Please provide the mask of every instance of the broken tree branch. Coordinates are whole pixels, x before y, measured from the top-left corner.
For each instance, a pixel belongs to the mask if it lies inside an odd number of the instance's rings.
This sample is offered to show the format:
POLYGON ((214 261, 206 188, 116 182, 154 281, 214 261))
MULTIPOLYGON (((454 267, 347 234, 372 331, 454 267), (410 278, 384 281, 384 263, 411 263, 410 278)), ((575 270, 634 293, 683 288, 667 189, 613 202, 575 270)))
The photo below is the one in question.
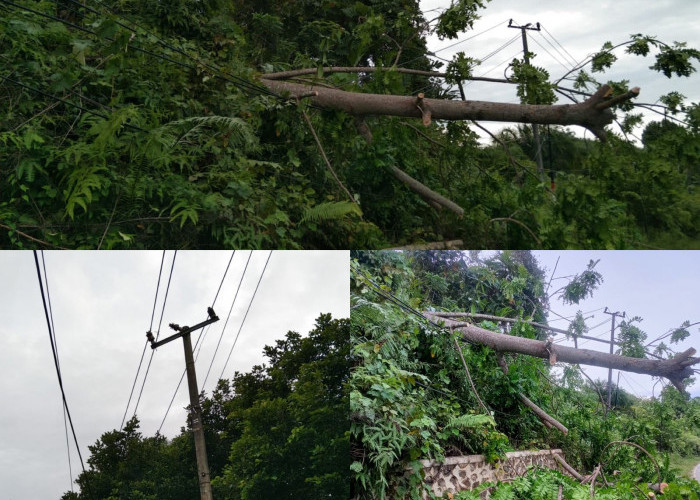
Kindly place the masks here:
POLYGON ((403 182, 411 189, 419 194, 428 201, 435 203, 452 211, 462 217, 464 213, 464 209, 450 200, 435 192, 395 166, 390 166, 391 170, 395 177, 403 182))
POLYGON ((484 411, 487 415, 491 415, 491 413, 486 406, 480 397, 471 377, 469 369, 465 359, 460 345, 456 337, 453 340, 460 358, 464 367, 465 371, 468 381, 477 400, 484 411))
MULTIPOLYGON (((550 428, 554 427, 561 431, 564 435, 568 435, 568 430, 565 426, 548 414, 532 401, 523 394, 521 393, 517 393, 522 402, 534 412, 543 423, 546 426, 550 428)), ((503 372, 503 373, 507 375, 509 370, 502 353, 499 352, 497 356, 497 361, 503 372)))
POLYGON ((339 186, 346 194, 351 202, 359 206, 355 199, 349 191, 344 185, 337 175, 330 162, 311 122, 305 110, 302 109, 302 115, 311 132, 314 139, 321 155, 328 169, 336 181, 339 186))
POLYGON ((556 454, 551 455, 562 465, 562 467, 580 482, 584 481, 584 477, 579 473, 569 464, 564 460, 564 458, 556 454))
MULTIPOLYGON (((391 170, 393 175, 426 200, 430 205, 439 210, 444 207, 454 212, 461 217, 464 213, 464 209, 455 203, 432 190, 397 167, 392 165, 391 170)), ((371 130, 364 119, 363 115, 355 115, 354 124, 358 132, 365 140, 370 145, 373 140, 373 136, 371 130)))
MULTIPOLYGON (((603 85, 595 94, 582 103, 559 105, 530 105, 476 101, 458 101, 443 99, 424 99, 423 102, 430 108, 432 120, 473 120, 582 126, 588 129, 601 140, 607 139, 604 127, 612 122, 614 116, 608 105, 611 101, 617 104, 632 97, 627 94, 618 98, 608 99, 610 89, 609 85, 603 85), (605 102, 604 110, 597 108, 605 102)), ((386 115, 417 118, 423 118, 423 114, 416 105, 416 97, 352 92, 277 80, 263 74, 259 81, 275 93, 294 97, 316 91, 318 95, 310 98, 314 105, 332 109, 341 110, 354 115, 386 115)))
MULTIPOLYGON (((669 360, 655 360, 640 358, 634 358, 583 349, 577 349, 564 346, 557 346, 557 353, 558 361, 573 364, 581 364, 597 366, 631 372, 657 376, 667 378, 680 392, 685 391, 683 381, 693 375, 692 365, 700 363, 700 358, 694 357, 695 349, 691 348, 669 360)), ((467 340, 476 343, 482 344, 501 352, 515 352, 545 359, 549 359, 549 353, 544 342, 526 338, 506 335, 486 330, 474 325, 454 326, 455 321, 427 311, 422 314, 428 319, 434 322, 443 322, 447 328, 453 327, 461 332, 467 340)))

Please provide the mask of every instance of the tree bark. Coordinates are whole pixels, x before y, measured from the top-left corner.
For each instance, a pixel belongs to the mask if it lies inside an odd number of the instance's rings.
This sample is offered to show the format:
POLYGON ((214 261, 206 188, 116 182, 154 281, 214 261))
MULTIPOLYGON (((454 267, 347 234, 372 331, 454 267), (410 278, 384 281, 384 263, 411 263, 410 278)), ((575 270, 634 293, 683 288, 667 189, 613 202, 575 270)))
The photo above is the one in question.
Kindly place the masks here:
MULTIPOLYGON (((465 317, 477 319, 482 319, 514 323, 522 322, 543 330, 566 335, 571 335, 578 338, 604 343, 609 345, 610 341, 606 340, 584 335, 573 335, 567 330, 552 327, 536 322, 504 317, 482 314, 474 313, 452 312, 436 312, 435 315, 444 318, 452 318, 465 317)), ((619 342, 615 342, 614 345, 619 345, 619 342)))
MULTIPOLYGON (((691 348, 671 359, 663 360, 655 360, 627 357, 584 349, 577 349, 564 346, 557 346, 556 353, 558 361, 574 364, 584 364, 667 378, 679 391, 684 392, 683 380, 693 375, 692 365, 700 363, 700 358, 694 357, 695 349, 691 348)), ((493 332, 473 325, 466 325, 456 326, 459 322, 441 317, 432 312, 423 312, 426 318, 435 323, 444 323, 445 327, 452 328, 461 332, 467 341, 488 346, 499 352, 514 352, 546 359, 550 359, 550 353, 545 342, 493 332)))
POLYGON ((341 110, 353 115, 385 115, 426 119, 425 109, 429 109, 431 120, 473 120, 566 125, 579 125, 588 129, 603 141, 606 137, 604 127, 612 122, 614 117, 610 107, 623 101, 638 96, 637 87, 625 95, 611 98, 611 87, 604 85, 586 101, 578 104, 554 105, 526 105, 477 101, 459 101, 390 95, 350 92, 318 86, 299 84, 267 78, 263 75, 259 81, 274 92, 294 98, 308 95, 313 104, 325 108, 341 110))

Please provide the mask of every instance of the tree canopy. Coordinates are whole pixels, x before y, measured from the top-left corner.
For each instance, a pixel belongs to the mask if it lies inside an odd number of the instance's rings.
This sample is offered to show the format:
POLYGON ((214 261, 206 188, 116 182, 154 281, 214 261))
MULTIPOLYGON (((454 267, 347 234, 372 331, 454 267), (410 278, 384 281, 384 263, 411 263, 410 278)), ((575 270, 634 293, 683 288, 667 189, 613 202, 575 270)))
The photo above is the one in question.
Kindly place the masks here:
POLYGON ((673 90, 662 99, 666 120, 647 125, 640 145, 601 131, 616 113, 626 135, 640 122, 632 112, 636 93, 627 83, 594 80, 615 62, 618 51, 655 58, 653 69, 667 76, 689 77, 700 54, 695 49, 639 34, 619 45, 607 44, 577 70, 573 90, 551 80, 544 71, 519 59, 512 61, 512 75, 501 84, 516 85, 525 106, 460 101, 457 89, 479 63, 462 52, 446 66, 428 58, 427 35, 453 39, 470 29, 485 1, 459 0, 433 19, 426 19, 416 0, 345 2, 318 0, 269 2, 180 0, 166 4, 155 1, 1 1, 0 9, 2 73, 0 77, 0 172, 6 181, 0 194, 0 244, 5 247, 132 248, 372 248, 446 239, 469 241, 472 248, 664 247, 697 246, 700 208, 697 191, 698 109, 673 90), (528 127, 496 135, 492 145, 480 145, 470 118, 578 124, 610 138, 605 144, 575 137, 554 124, 545 134, 544 161, 552 182, 537 171, 528 127), (552 109, 555 91, 589 102, 552 109))

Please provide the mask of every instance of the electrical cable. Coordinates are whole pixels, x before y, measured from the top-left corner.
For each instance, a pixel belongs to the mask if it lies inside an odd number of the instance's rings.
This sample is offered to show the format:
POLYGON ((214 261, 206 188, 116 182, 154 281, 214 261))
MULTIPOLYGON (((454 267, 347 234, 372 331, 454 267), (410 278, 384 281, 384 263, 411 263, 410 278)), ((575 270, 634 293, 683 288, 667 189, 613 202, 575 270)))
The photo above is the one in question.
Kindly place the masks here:
MULTIPOLYGON (((122 430, 133 394, 141 368, 142 364, 149 341, 146 339, 140 360, 131 390, 127 404, 119 430, 122 430)), ((148 332, 152 331, 154 317, 157 301, 165 256, 165 250, 163 250, 156 290, 154 301, 149 329, 148 332)))
MULTIPOLYGON (((159 323, 155 340, 156 341, 158 340, 164 314, 164 310, 166 305, 173 272, 177 253, 177 250, 175 250, 173 257, 167 285, 162 307, 161 312, 159 323)), ((148 364, 145 373, 143 381, 136 404, 134 410, 133 415, 136 415, 137 410, 145 385, 152 361, 156 350, 152 349, 148 364)))
POLYGON ((37 274, 39 282, 42 299, 51 345, 55 367, 62 396, 63 405, 68 418, 76 447, 80 460, 83 472, 85 472, 85 469, 82 457, 78 443, 72 418, 68 406, 59 365, 58 356, 54 340, 47 304, 38 258, 37 252, 35 249, 33 252, 37 274))
MULTIPOLYGON (((44 13, 15 3, 8 0, 0 0, 0 2, 10 5, 21 10, 27 11, 39 16, 58 22, 78 30, 92 35, 99 39, 103 39, 109 41, 114 41, 114 39, 107 37, 100 37, 96 32, 49 14, 44 13)), ((227 77, 213 73, 214 78, 222 79, 231 83, 241 89, 257 92, 276 97, 282 99, 279 95, 262 86, 252 84, 242 78, 231 75, 227 77)), ((167 61, 178 66, 192 70, 197 70, 196 66, 190 65, 176 60, 162 54, 158 54, 133 44, 129 46, 134 50, 162 60, 167 61)), ((168 46, 170 49, 182 54, 196 61, 203 66, 207 68, 206 64, 176 48, 168 45, 161 41, 161 44, 168 46)), ((84 7, 89 9, 90 8, 73 0, 69 0, 84 7)), ((131 30, 135 35, 135 30, 131 30)), ((151 36, 158 37, 151 34, 151 36)))
MULTIPOLYGON (((539 43, 535 37, 532 37, 531 40, 538 46, 543 50, 555 61, 560 65, 566 70, 572 69, 564 63, 556 56, 549 51, 546 47, 539 43)), ((543 38, 545 41, 547 40, 543 38)))
MULTIPOLYGON (((44 253, 42 249, 41 254, 44 281, 46 286, 46 293, 48 305, 50 320, 52 336, 56 351, 56 360, 58 364, 58 370, 60 375, 60 362, 58 354, 58 348, 52 311, 52 306, 47 272, 45 264, 44 253)), ((73 485, 72 462, 71 458, 66 410, 63 406, 63 417, 67 451, 68 465, 69 465, 70 485, 71 491, 73 491, 73 485)))
MULTIPOLYGON (((170 402, 166 410, 165 414, 157 431, 157 434, 161 434, 160 433, 171 408, 175 398, 178 392, 183 380, 186 373, 186 369, 184 369, 180 379, 176 387, 170 402)), ((223 276, 221 280, 213 301, 211 307, 213 309, 216 303, 219 293, 221 289, 234 255, 235 255, 235 250, 230 258, 223 276)), ((200 331, 199 335, 195 344, 194 350, 199 344, 204 332, 200 331)), ((197 361, 199 353, 198 352, 195 358, 195 362, 197 361)), ((211 325, 207 325, 207 328, 211 325)))
POLYGON ((216 356, 219 348, 233 309, 250 260, 253 252, 250 252, 244 269, 242 274, 235 294, 227 317, 219 338, 207 372, 201 387, 204 388, 213 365, 216 356))
POLYGON ((257 284, 250 301, 247 309, 240 326, 228 356, 221 373, 219 380, 223 378, 223 374, 226 368, 236 344, 246 319, 258 290, 259 286, 261 282, 273 251, 271 250, 268 256, 265 264, 257 284))
MULTIPOLYGON (((522 51, 522 48, 516 53, 497 64, 487 71, 479 75, 477 78, 481 78, 484 77, 504 64, 510 61, 519 55, 522 51)), ((464 84, 465 89, 468 86, 473 84, 476 80, 470 80, 464 84)))
MULTIPOLYGON (((264 94, 280 98, 282 97, 265 87, 260 85, 255 85, 240 77, 223 72, 222 69, 207 63, 196 57, 189 54, 167 42, 156 34, 133 20, 124 15, 119 13, 114 9, 100 0, 93 0, 112 14, 125 20, 142 30, 148 35, 152 36, 163 46, 168 49, 180 54, 213 72, 215 77, 225 79, 223 76, 215 74, 218 72, 222 74, 236 82, 246 87, 250 90, 259 92, 264 94)), ((96 14, 101 14, 100 12, 76 0, 67 0, 70 2, 85 8, 96 14)), ((120 22, 114 21, 120 26, 130 31, 135 35, 137 34, 136 30, 132 27, 120 22)))
POLYGON ((564 52, 569 58, 567 61, 572 63, 574 67, 577 65, 576 59, 572 56, 560 42, 546 29, 546 27, 541 24, 540 25, 540 26, 544 31, 564 52))
MULTIPOLYGON (((13 84, 31 91, 43 96, 49 98, 67 105, 89 114, 100 117, 104 119, 109 119, 109 116, 80 106, 55 95, 47 93, 41 90, 22 83, 12 79, 7 76, 0 76, 2 81, 7 81, 13 84)), ((148 132, 148 131, 137 126, 132 125, 128 123, 124 123, 124 126, 133 129, 143 132, 148 132)), ((81 98, 85 98, 87 100, 92 100, 76 92, 71 92, 81 98)))
POLYGON ((399 67, 404 67, 414 61, 424 58, 426 55, 436 57, 439 59, 435 54, 449 49, 473 39, 478 37, 496 28, 506 21, 499 21, 498 23, 487 29, 483 31, 473 35, 463 40, 458 41, 447 46, 417 57, 400 64, 399 67))

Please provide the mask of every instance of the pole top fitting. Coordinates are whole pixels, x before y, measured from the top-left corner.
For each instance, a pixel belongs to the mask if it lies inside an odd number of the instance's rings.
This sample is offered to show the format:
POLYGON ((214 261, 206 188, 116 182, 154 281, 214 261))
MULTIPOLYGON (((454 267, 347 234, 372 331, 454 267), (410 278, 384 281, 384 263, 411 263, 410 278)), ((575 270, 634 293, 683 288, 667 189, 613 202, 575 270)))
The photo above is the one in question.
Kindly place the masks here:
POLYGON ((212 307, 208 307, 207 310, 209 318, 209 319, 218 320, 218 317, 212 307))

